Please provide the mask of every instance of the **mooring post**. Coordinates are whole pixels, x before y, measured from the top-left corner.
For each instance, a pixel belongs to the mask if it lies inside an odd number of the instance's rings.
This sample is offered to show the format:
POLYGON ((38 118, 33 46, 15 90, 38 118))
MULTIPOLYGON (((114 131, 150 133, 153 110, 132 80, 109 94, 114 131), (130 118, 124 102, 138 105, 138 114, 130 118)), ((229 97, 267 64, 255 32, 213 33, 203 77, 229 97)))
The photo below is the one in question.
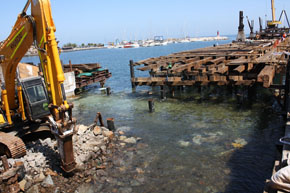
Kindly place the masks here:
POLYGON ((136 86, 134 82, 135 75, 134 68, 134 64, 133 60, 130 60, 130 68, 131 82, 132 88, 134 92, 136 88, 136 86))
POLYGON ((102 126, 103 128, 104 125, 101 113, 99 112, 98 112, 95 119, 95 124, 97 124, 98 120, 100 122, 100 126, 102 126))
POLYGON ((111 93, 111 89, 112 88, 108 87, 106 89, 107 96, 109 96, 111 93))
POLYGON ((155 99, 150 99, 148 100, 149 112, 151 113, 155 111, 154 100, 155 99))
POLYGON ((115 131, 114 118, 107 118, 107 125, 109 130, 111 131, 115 131))
POLYGON ((71 60, 69 60, 70 73, 71 72, 73 71, 72 66, 71 60))

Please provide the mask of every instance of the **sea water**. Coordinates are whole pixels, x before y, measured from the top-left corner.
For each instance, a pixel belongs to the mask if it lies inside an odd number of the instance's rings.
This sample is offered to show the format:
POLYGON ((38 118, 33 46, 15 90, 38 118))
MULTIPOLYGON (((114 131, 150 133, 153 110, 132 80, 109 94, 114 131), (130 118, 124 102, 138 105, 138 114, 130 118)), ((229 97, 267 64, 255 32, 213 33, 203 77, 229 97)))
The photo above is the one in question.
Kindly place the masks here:
MULTIPOLYGON (((176 52, 211 46, 217 42, 191 42, 193 43, 171 44, 167 46, 129 49, 100 49, 65 53, 61 53, 61 59, 65 64, 70 60, 74 63, 100 63, 103 68, 108 68, 113 76, 106 82, 106 86, 110 86, 113 93, 109 96, 101 92, 97 84, 88 87, 84 93, 80 94, 77 98, 71 99, 74 104, 74 114, 80 124, 91 124, 97 112, 101 112, 104 118, 114 117, 116 128, 125 131, 127 135, 141 138, 140 143, 148 144, 141 152, 133 156, 134 167, 144 169, 144 178, 142 183, 132 185, 130 181, 124 186, 131 186, 132 192, 262 192, 266 178, 270 177, 275 157, 275 144, 281 133, 283 125, 283 120, 273 109, 272 100, 270 103, 261 98, 249 106, 238 105, 234 97, 226 94, 219 96, 209 94, 208 97, 200 96, 193 90, 187 89, 178 92, 175 98, 169 98, 161 101, 158 96, 158 89, 154 89, 152 96, 146 92, 152 88, 146 87, 137 88, 136 92, 131 91, 129 60, 137 61, 152 57, 156 57, 170 54, 176 52), (148 113, 148 98, 155 98, 155 113, 148 113)), ((21 61, 38 63, 37 57, 27 57, 21 61)), ((136 72, 136 76, 148 76, 147 72, 136 72)), ((227 40, 218 42, 219 44, 231 42, 227 40)))

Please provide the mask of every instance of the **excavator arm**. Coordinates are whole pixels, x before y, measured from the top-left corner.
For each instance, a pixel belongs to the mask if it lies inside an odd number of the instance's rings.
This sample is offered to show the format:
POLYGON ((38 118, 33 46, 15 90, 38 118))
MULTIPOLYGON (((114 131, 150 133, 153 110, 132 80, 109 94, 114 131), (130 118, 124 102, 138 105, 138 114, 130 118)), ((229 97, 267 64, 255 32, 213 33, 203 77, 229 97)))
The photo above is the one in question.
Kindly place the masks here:
POLYGON ((51 114, 45 118, 50 122, 52 134, 54 134, 58 142, 58 147, 62 162, 62 168, 67 172, 71 172, 75 167, 75 162, 73 152, 72 137, 75 130, 75 125, 76 121, 72 116, 72 112, 73 104, 69 104, 66 99, 63 83, 65 79, 59 55, 58 47, 54 32, 56 31, 54 23, 52 18, 50 0, 28 0, 22 12, 18 17, 10 35, 9 36, 0 47, 1 68, 3 77, 0 77, 2 87, 2 109, 6 113, 7 121, 12 126, 11 113, 10 115, 11 109, 17 109, 17 112, 21 114, 22 120, 25 120, 25 108, 23 104, 22 94, 22 90, 20 86, 18 86, 18 105, 15 101, 15 82, 17 65, 33 43, 38 50, 40 61, 41 69, 49 98, 48 108, 51 114), (30 5, 31 9, 31 15, 27 15, 26 12, 30 5))

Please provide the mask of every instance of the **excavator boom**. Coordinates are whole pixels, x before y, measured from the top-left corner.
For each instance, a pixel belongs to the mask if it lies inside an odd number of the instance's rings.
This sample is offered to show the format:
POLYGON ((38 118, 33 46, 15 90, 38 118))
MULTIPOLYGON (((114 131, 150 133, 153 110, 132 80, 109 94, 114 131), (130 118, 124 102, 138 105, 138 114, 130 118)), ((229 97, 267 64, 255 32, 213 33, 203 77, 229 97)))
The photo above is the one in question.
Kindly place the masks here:
MULTIPOLYGON (((63 83, 65 79, 59 55, 58 45, 54 34, 56 29, 52 18, 50 0, 28 0, 23 10, 19 15, 10 35, 0 47, 0 62, 1 66, 0 71, 0 79, 2 86, 2 110, 5 114, 8 124, 13 127, 13 115, 18 113, 24 122, 27 116, 26 113, 30 112, 28 117, 32 122, 36 112, 41 108, 45 109, 42 119, 47 121, 50 125, 51 131, 55 136, 58 142, 58 147, 62 162, 62 168, 67 172, 71 172, 75 167, 75 162, 73 152, 72 137, 75 131, 76 120, 72 116, 72 112, 73 104, 69 104, 66 99, 63 83), (32 44, 38 49, 41 72, 43 73, 44 85, 41 83, 41 79, 37 78, 22 82, 17 79, 18 85, 17 89, 18 93, 18 101, 15 100, 15 90, 16 70, 19 63, 32 44), (34 110, 33 105, 34 100, 30 100, 32 95, 35 100, 42 100, 42 103, 36 101, 38 105, 34 110), (31 15, 25 14, 29 7, 31 8, 31 15)), ((38 114, 37 119, 41 116, 38 114)))

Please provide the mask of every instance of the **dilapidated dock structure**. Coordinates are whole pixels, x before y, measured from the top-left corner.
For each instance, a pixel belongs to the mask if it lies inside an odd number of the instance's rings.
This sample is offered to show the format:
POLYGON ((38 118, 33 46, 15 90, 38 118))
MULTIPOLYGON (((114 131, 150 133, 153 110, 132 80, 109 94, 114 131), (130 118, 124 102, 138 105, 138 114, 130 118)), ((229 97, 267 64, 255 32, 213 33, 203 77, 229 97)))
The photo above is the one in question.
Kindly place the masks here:
POLYGON ((282 84, 283 76, 279 76, 285 74, 288 57, 287 53, 289 48, 290 39, 281 42, 278 40, 266 40, 239 42, 234 42, 230 44, 215 46, 188 51, 181 52, 155 58, 151 58, 136 62, 130 61, 132 87, 135 88, 138 86, 158 86, 162 87, 166 86, 172 89, 178 86, 204 86, 212 84, 218 85, 245 86, 252 86, 255 84, 259 84, 267 88, 279 88, 282 84), (138 70, 149 72, 149 77, 135 77, 134 72, 136 66, 138 70))
POLYGON ((100 86, 103 87, 107 79, 111 77, 113 75, 108 71, 110 70, 102 68, 100 64, 98 63, 77 64, 72 64, 69 60, 69 64, 65 64, 63 65, 65 74, 67 72, 74 72, 75 76, 75 81, 76 89, 79 89, 85 86, 87 86, 94 83, 100 83, 100 86))

